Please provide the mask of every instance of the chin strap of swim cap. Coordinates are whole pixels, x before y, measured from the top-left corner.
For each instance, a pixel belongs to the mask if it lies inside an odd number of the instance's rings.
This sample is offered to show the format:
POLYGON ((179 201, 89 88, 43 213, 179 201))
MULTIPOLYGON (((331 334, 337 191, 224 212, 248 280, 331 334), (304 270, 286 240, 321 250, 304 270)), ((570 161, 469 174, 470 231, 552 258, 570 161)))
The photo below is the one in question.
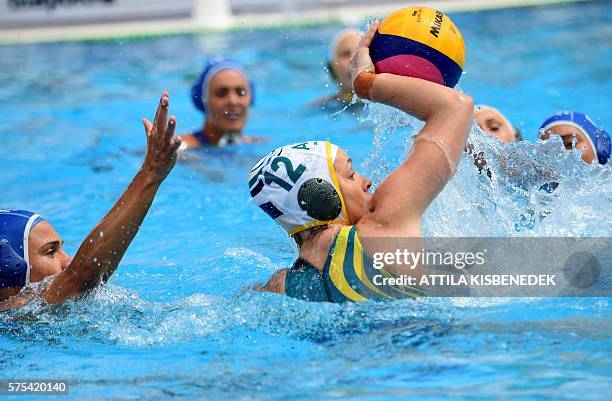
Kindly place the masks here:
POLYGON ((328 224, 351 224, 338 182, 333 164, 339 148, 328 141, 310 141, 285 146, 274 150, 259 161, 251 170, 249 176, 249 189, 253 201, 291 235, 316 226, 328 224))
POLYGON ((194 83, 191 90, 191 96, 193 103, 196 108, 206 114, 206 98, 208 90, 208 86, 212 78, 221 71, 230 70, 235 71, 244 76, 248 83, 251 97, 250 105, 254 105, 255 101, 255 87, 254 83, 250 81, 243 67, 235 61, 221 57, 217 57, 209 61, 202 72, 198 77, 194 83))
POLYGON ((0 210, 0 288, 16 286, 26 286, 29 282, 29 277, 30 269, 28 245, 29 235, 33 228, 44 219, 37 214, 23 210, 0 210))
POLYGON ((606 164, 610 157, 611 151, 611 146, 610 135, 604 130, 596 126, 594 122, 584 113, 563 111, 553 115, 544 121, 540 128, 540 138, 549 130, 553 127, 559 125, 570 125, 575 127, 585 134, 588 140, 595 151, 600 164, 606 164))

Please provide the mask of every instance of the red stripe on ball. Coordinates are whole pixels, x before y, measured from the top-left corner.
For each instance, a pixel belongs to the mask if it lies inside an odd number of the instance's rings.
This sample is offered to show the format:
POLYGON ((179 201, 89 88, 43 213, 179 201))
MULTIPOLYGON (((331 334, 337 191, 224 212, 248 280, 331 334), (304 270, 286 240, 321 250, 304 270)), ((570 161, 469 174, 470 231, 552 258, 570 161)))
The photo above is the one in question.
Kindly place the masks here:
POLYGON ((397 55, 382 60, 375 63, 376 73, 388 73, 418 78, 434 82, 442 85, 446 84, 442 74, 434 64, 424 58, 412 55, 397 55))

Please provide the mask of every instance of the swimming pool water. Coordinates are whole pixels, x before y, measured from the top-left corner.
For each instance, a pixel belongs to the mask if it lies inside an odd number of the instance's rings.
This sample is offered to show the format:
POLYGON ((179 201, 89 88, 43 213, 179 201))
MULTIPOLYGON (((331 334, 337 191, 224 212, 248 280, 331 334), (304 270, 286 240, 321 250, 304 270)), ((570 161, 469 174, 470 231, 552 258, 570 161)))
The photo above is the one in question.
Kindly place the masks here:
MULTIPOLYGON (((355 400, 438 399, 606 400, 612 390, 609 298, 559 299, 439 299, 346 305, 311 304, 271 294, 251 293, 245 287, 266 280, 277 268, 289 266, 297 253, 291 241, 248 198, 246 172, 257 159, 276 146, 305 139, 328 138, 346 149, 359 167, 377 182, 402 159, 417 123, 377 104, 359 112, 307 109, 307 103, 334 90, 323 68, 329 39, 339 26, 322 26, 145 39, 0 47, 0 100, 4 108, 0 126, 1 206, 37 210, 53 224, 71 254, 123 191, 143 159, 145 138, 139 118, 152 115, 161 91, 168 89, 180 132, 198 128, 202 118, 189 103, 189 85, 208 57, 227 53, 244 63, 257 85, 257 100, 246 132, 270 138, 265 144, 187 154, 162 186, 145 222, 110 283, 84 301, 57 306, 33 305, 0 315, 0 379, 67 379, 71 384, 69 400, 119 399, 293 400, 346 398, 355 400)), ((467 63, 460 87, 478 102, 496 105, 516 122, 526 138, 533 142, 541 120, 558 109, 584 110, 609 131, 612 127, 612 8, 609 0, 575 5, 453 14, 467 43, 467 63)), ((423 231, 434 236, 610 236, 610 168, 579 163, 578 155, 560 151, 560 143, 501 145, 474 130, 469 140, 489 155, 494 179, 479 176, 466 155, 454 179, 427 212, 423 231), (554 194, 542 193, 528 175, 543 165, 561 182, 554 194), (500 161, 511 155, 529 162, 509 178, 500 173, 500 161)))

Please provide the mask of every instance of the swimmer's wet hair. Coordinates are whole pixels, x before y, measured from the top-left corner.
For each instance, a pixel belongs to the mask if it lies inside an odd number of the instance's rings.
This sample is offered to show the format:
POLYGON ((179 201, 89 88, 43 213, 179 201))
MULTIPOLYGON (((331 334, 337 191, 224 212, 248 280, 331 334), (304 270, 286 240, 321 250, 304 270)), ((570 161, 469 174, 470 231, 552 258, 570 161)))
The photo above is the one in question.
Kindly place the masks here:
POLYGON ((306 230, 297 233, 291 236, 291 237, 295 242, 300 250, 303 243, 315 237, 322 232, 329 228, 331 226, 327 225, 316 226, 306 230))

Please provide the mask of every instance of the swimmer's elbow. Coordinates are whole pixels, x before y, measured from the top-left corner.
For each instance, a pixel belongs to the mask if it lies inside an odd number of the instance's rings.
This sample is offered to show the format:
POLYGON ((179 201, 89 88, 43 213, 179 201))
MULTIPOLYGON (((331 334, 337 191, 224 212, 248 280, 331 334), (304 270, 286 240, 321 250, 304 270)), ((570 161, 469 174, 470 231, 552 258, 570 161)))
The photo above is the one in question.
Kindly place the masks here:
POLYGON ((425 116, 424 120, 428 121, 431 119, 435 119, 447 121, 451 118, 453 120, 459 118, 464 119, 468 118, 472 121, 474 102, 471 96, 454 90, 449 90, 442 99, 441 98, 436 107, 429 112, 429 114, 425 116))
POLYGON ((470 117, 473 115, 474 103, 472 97, 464 93, 462 93, 453 90, 449 97, 448 107, 453 110, 461 113, 469 115, 470 117))
POLYGON ((465 104, 465 105, 470 112, 471 113, 473 113, 474 109, 474 103, 473 98, 469 95, 465 94, 461 94, 462 96, 462 100, 465 104))

